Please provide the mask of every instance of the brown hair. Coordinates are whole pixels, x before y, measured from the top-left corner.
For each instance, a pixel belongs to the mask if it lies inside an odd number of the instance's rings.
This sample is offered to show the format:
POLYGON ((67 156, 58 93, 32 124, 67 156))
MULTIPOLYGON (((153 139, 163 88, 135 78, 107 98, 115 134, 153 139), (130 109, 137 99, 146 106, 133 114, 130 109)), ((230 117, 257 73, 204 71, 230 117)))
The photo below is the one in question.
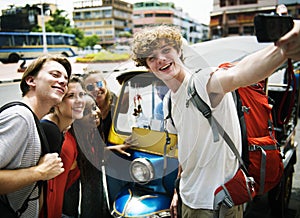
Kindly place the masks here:
POLYGON ((146 59, 151 55, 152 51, 159 48, 161 42, 163 41, 167 43, 173 47, 179 52, 182 48, 182 37, 179 28, 175 26, 161 25, 157 26, 147 27, 136 33, 135 33, 133 41, 132 49, 133 53, 132 58, 136 63, 136 66, 143 66, 148 67, 146 63, 146 59))
POLYGON ((28 76, 32 76, 36 77, 42 68, 44 64, 45 63, 51 61, 55 61, 59 63, 65 68, 67 72, 68 78, 69 79, 71 75, 71 65, 67 58, 60 56, 45 55, 41 56, 32 62, 25 71, 22 77, 20 85, 20 88, 22 92, 22 96, 25 96, 28 92, 30 88, 28 84, 27 85, 26 80, 28 76))

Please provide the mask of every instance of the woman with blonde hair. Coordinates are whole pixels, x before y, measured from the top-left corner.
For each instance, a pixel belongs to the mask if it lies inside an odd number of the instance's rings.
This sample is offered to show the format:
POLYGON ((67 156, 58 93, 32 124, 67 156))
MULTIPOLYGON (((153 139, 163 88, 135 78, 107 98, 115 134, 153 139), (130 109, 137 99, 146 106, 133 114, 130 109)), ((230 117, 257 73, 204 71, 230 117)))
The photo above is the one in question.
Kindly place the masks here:
POLYGON ((101 117, 102 121, 100 126, 98 128, 100 132, 103 132, 104 136, 105 144, 107 141, 109 132, 111 125, 117 97, 112 91, 108 89, 107 83, 102 72, 96 70, 92 70, 83 76, 84 85, 86 92, 93 96, 101 112, 101 117))

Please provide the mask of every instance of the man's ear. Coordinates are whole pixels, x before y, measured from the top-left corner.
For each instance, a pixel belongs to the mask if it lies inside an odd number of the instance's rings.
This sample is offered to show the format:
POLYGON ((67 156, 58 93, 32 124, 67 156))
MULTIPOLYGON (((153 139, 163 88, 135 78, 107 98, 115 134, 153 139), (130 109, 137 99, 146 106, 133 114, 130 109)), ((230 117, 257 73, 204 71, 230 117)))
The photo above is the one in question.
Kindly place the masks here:
POLYGON ((36 85, 35 81, 35 77, 31 76, 28 76, 25 80, 28 86, 33 87, 37 86, 36 85))

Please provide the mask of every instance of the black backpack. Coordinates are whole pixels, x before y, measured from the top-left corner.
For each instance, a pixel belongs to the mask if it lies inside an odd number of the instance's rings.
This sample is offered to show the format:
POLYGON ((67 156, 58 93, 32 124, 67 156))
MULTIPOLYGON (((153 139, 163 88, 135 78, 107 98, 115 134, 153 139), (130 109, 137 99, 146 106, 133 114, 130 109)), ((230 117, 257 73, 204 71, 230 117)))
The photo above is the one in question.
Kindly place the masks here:
MULTIPOLYGON (((48 190, 47 189, 47 182, 42 181, 38 181, 20 208, 16 211, 14 211, 14 210, 9 203, 8 199, 6 195, 3 195, 5 199, 0 199, 0 208, 1 216, 8 218, 12 218, 19 217, 24 213, 28 206, 28 202, 33 200, 37 200, 41 193, 41 189, 43 185, 44 187, 44 191, 48 190), (32 193, 38 186, 39 190, 39 194, 38 196, 34 198, 30 198, 32 193)), ((40 124, 40 122, 38 118, 28 105, 22 102, 18 101, 15 101, 7 103, 0 108, 0 113, 6 109, 13 106, 20 105, 25 107, 29 109, 32 113, 34 117, 36 125, 39 135, 41 142, 42 150, 42 154, 45 154, 50 152, 50 148, 47 141, 44 131, 40 124)), ((44 217, 46 218, 47 216, 46 209, 45 207, 45 212, 44 217)))

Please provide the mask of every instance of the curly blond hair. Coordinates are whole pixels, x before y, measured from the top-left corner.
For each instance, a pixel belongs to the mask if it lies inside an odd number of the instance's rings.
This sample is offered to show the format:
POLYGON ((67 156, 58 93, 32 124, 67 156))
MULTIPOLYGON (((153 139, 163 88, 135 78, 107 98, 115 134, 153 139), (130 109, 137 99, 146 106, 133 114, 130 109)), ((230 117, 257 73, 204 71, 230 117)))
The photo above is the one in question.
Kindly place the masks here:
POLYGON ((161 42, 165 42, 173 47, 179 52, 182 48, 182 37, 179 28, 175 26, 159 25, 160 26, 144 27, 140 32, 135 33, 132 46, 132 59, 136 62, 136 66, 143 66, 148 67, 145 59, 151 55, 152 51, 159 48, 161 42))

